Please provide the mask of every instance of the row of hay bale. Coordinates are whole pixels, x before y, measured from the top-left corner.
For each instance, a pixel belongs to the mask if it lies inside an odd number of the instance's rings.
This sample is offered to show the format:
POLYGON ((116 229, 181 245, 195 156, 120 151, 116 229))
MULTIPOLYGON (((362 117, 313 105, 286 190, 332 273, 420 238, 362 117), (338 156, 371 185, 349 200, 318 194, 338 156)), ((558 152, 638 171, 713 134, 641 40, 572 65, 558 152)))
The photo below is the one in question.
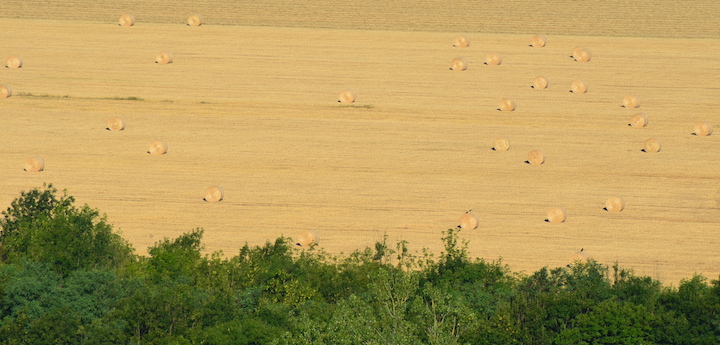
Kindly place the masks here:
MULTIPOLYGON (((136 22, 134 16, 130 14, 124 14, 120 16, 118 24, 120 26, 128 27, 130 26, 134 26, 136 22)), ((202 25, 202 17, 198 14, 191 14, 187 19, 187 26, 198 26, 202 25)))
MULTIPOLYGON (((155 63, 162 64, 168 64, 173 62, 173 54, 169 52, 163 51, 156 56, 155 63)), ((135 25, 135 19, 133 15, 129 14, 125 14, 120 17, 118 25, 127 27, 135 25)), ((187 26, 201 26, 203 22, 202 17, 198 14, 191 14, 187 19, 187 26)))
MULTIPOLYGON (((16 55, 10 55, 6 60, 6 68, 21 68, 23 64, 22 58, 16 55)), ((156 56, 155 63, 162 64, 168 64, 173 62, 173 54, 169 52, 162 51, 156 56)), ((132 26, 135 24, 135 20, 133 16, 129 14, 125 14, 120 17, 118 26, 132 26)), ((187 22, 187 26, 200 26, 202 23, 202 17, 197 14, 193 14, 188 17, 187 22)))
MULTIPOLYGON (((23 63, 22 58, 16 55, 12 55, 7 57, 5 67, 13 69, 21 68, 23 63)), ((12 96, 12 88, 5 84, 0 84, 0 99, 8 98, 12 96)))
MULTIPOLYGON (((315 246, 319 241, 319 237, 316 231, 312 230, 307 230, 299 233, 296 243, 300 247, 309 248, 315 246)), ((203 200, 209 203, 217 203, 225 199, 225 195, 224 189, 220 186, 216 185, 211 185, 205 189, 203 200)), ((45 160, 40 156, 34 156, 29 158, 25 161, 23 170, 27 172, 36 173, 41 172, 45 170, 45 160)), ((147 154, 157 156, 161 156, 168 153, 168 143, 164 140, 154 140, 149 143, 147 154)), ((119 132, 126 130, 126 123, 120 116, 113 116, 107 119, 107 125, 105 129, 111 132, 119 132)))
MULTIPOLYGON (((547 212, 546 222, 555 224, 564 223, 568 217, 565 209, 561 207, 551 207, 547 212)), ((465 229, 476 229, 480 222, 479 217, 470 210, 461 216, 458 228, 465 229)), ((612 213, 617 213, 625 210, 625 200, 617 196, 612 196, 606 200, 603 210, 612 213)), ((576 62, 589 62, 593 56, 590 50, 577 45, 572 51, 570 57, 576 62)), ((699 136, 706 136, 712 134, 712 125, 706 121, 700 121, 695 124, 693 134, 699 136)), ((628 125, 637 128, 645 127, 648 123, 648 116, 641 112, 631 116, 628 125)), ((542 165, 545 160, 544 154, 538 150, 533 150, 528 153, 528 158, 525 162, 532 165, 542 165)), ((640 101, 637 96, 630 94, 623 98, 621 107, 628 109, 635 109, 640 107, 640 101)), ((588 92, 588 84, 582 80, 574 80, 570 86, 569 92, 576 94, 583 94, 588 92)), ((539 90, 546 89, 549 85, 549 81, 546 75, 539 75, 532 80, 531 88, 539 90)), ((660 151, 661 145, 657 139, 652 138, 645 140, 642 151, 652 153, 660 151)), ((510 147, 509 139, 500 136, 493 143, 492 151, 507 151, 510 147)), ((514 111, 517 107, 517 102, 510 98, 502 98, 498 110, 503 111, 514 111)), ((463 71, 467 69, 467 60, 461 56, 452 60, 450 69, 456 71, 463 71)), ((500 65, 503 61, 498 53, 487 53, 485 60, 485 65, 500 65)), ((536 35, 531 38, 529 46, 539 48, 546 46, 547 40, 543 35, 536 35)), ((579 252, 574 253, 571 258, 570 263, 587 262, 588 256, 582 248, 579 252)), ((458 36, 453 43, 453 47, 466 47, 470 46, 470 40, 465 36, 458 36)))
MULTIPOLYGON (((592 56, 590 50, 581 46, 576 46, 572 51, 570 57, 579 62, 589 62, 592 56)), ((693 134, 700 136, 706 136, 712 134, 712 126, 706 121, 696 122, 693 134)), ((631 116, 629 125, 633 127, 645 127, 648 122, 647 115, 643 113, 638 113, 631 116)), ((571 83, 569 92, 577 94, 583 94, 588 92, 588 84, 582 80, 576 80, 571 83)), ((640 102, 637 96, 630 94, 624 97, 622 103, 621 107, 628 109, 640 108, 640 102)), ((645 141, 642 151, 651 153, 659 152, 661 146, 658 140, 654 138, 650 138, 645 141)), ((546 75, 539 75, 534 78, 530 87, 539 90, 546 89, 549 85, 549 81, 546 75)), ((517 102, 510 98, 503 98, 500 102, 499 111, 514 111, 517 107, 517 102)), ((467 59, 459 57, 452 60, 450 69, 461 71, 467 69, 467 59)), ((536 35, 531 37, 531 41, 529 46, 538 48, 543 47, 547 44, 547 39, 541 35, 536 35)), ((487 54, 485 64, 498 65, 502 62, 499 54, 494 53, 487 54)), ((458 47, 468 47, 470 40, 465 36, 458 36, 454 41, 453 46, 458 47)), ((527 162, 536 165, 542 164, 543 159, 539 159, 538 152, 531 152, 530 157, 527 162), (530 159, 533 157, 537 159, 530 159)), ((498 148, 493 147, 494 150, 507 150, 506 142, 498 148)), ((508 140, 503 137, 498 140, 508 140)))
MULTIPOLYGON (((540 48, 545 47, 547 43, 547 38, 543 35, 535 35, 531 37, 529 46, 531 47, 540 48)), ((465 48, 470 46, 470 40, 467 36, 463 35, 458 35, 453 42, 453 47, 460 47, 465 48)), ((583 47, 578 47, 581 48, 583 47)))
MULTIPOLYGON (((313 247, 319 243, 319 234, 314 230, 304 230, 299 233, 296 241, 296 245, 305 248, 309 248, 313 247)), ((203 200, 209 203, 217 203, 225 199, 225 195, 224 189, 220 186, 216 185, 211 185, 205 189, 203 200)), ((147 153, 153 155, 159 156, 167 154, 168 150, 168 143, 164 140, 154 140, 149 145, 147 153)), ((117 132, 125 130, 126 126, 125 121, 118 116, 112 116, 107 121, 107 125, 106 130, 113 132, 117 132)), ((44 161, 41 157, 38 156, 28 159, 25 165, 25 171, 38 172, 44 170, 44 161)))
MULTIPOLYGON (((570 57, 579 62, 588 62, 592 59, 592 54, 589 49, 581 46, 577 46, 572 49, 570 57)), ((501 65, 503 60, 501 54, 494 52, 486 53, 485 60, 483 64, 487 65, 496 66, 501 65)), ((464 57, 457 57, 451 61, 450 70, 458 71, 462 71, 466 70, 468 66, 467 61, 464 57)), ((547 40, 544 35, 536 35, 531 38, 529 46, 538 48, 545 47, 547 40)), ((458 36, 453 43, 453 47, 469 47, 471 41, 465 36, 458 36)))
MULTIPOLYGON (((467 230, 472 230, 478 227, 480 220, 478 216, 470 210, 463 214, 460 218, 459 224, 456 228, 467 230)), ((547 215, 546 222, 555 223, 563 223, 567 217, 565 209, 558 207, 553 207, 548 210, 547 215)), ((606 201, 604 209, 609 212, 621 212, 625 207, 623 198, 617 197, 611 197, 606 201)), ((570 258, 570 264, 583 263, 588 261, 589 257, 582 248, 579 252, 574 253, 570 258)))
MULTIPOLYGON (((471 230, 475 229, 480 225, 479 217, 470 210, 461 215, 460 223, 457 227, 462 229, 471 230)), ((626 208, 624 198, 616 196, 610 196, 605 202, 603 210, 612 213, 617 213, 622 211, 626 208)), ((545 222, 552 223, 562 223, 566 221, 567 217, 567 213, 565 209, 561 207, 553 207, 547 210, 547 217, 545 218, 545 222)))
MULTIPOLYGON (((319 243, 319 234, 314 230, 306 230, 300 232, 296 241, 296 245, 306 248, 311 248, 319 243)), ((222 201, 225 196, 224 189, 216 184, 205 188, 203 200, 210 203, 216 203, 222 201)), ((45 162, 43 158, 39 156, 34 156, 25 161, 23 170, 29 172, 40 172, 45 170, 45 162)), ((155 140, 150 143, 148 153, 152 155, 163 155, 167 153, 168 147, 167 142, 163 140, 155 140)), ((115 132, 125 130, 125 123, 120 117, 114 116, 108 119, 108 125, 107 130, 115 132)))
MULTIPOLYGON (((16 55, 10 55, 6 60, 5 67, 15 69, 22 68, 23 64, 22 58, 16 55)), ((155 62, 161 64, 165 64, 172 63, 173 59, 172 53, 162 51, 156 57, 155 62)))

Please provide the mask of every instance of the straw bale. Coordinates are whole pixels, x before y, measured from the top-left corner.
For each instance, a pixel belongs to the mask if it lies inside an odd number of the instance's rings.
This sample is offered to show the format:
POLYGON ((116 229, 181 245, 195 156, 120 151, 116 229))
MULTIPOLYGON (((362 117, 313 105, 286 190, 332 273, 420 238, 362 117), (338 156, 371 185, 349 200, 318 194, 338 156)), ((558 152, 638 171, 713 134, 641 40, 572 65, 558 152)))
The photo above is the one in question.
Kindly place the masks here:
POLYGON ((11 87, 8 86, 3 84, 0 84, 0 99, 2 99, 7 98, 12 96, 12 91, 11 87))
POLYGON ((552 223, 562 223, 565 221, 567 217, 566 212, 563 208, 559 207, 554 207, 549 209, 547 213, 547 217, 546 221, 552 223))
POLYGON ((149 148, 148 153, 152 155, 163 155, 167 153, 168 149, 168 144, 163 140, 156 140, 152 142, 151 141, 149 148))
POLYGON ((113 116, 108 119, 106 129, 112 131, 120 131, 125 129, 125 123, 120 117, 116 116, 113 116))
POLYGON ((132 15, 128 14, 124 14, 120 17, 118 26, 133 26, 134 24, 134 18, 132 15))
POLYGON ((168 64, 173 62, 173 56, 171 53, 167 52, 160 52, 157 56, 155 62, 159 64, 168 64))
POLYGON ((694 134, 698 136, 708 136, 712 134, 713 130, 712 126, 709 122, 705 121, 700 121, 695 124, 694 129, 694 134))
POLYGON ((470 40, 465 36, 458 36, 455 40, 453 44, 454 47, 469 47, 470 43, 470 40))
POLYGON ((493 147, 493 150, 498 151, 507 151, 509 148, 509 142, 508 138, 500 137, 495 139, 493 147))
POLYGON ((205 196, 203 200, 213 203, 218 202, 224 199, 224 190, 220 187, 216 185, 212 185, 214 186, 207 187, 205 191, 205 196))
POLYGON ((517 102, 515 100, 508 98, 503 98, 500 103, 500 107, 497 109, 500 111, 513 111, 515 110, 517 106, 517 102))
POLYGON ((586 48, 580 46, 576 46, 578 47, 573 48, 571 57, 576 61, 581 62, 589 62, 592 57, 592 55, 590 51, 586 48))
POLYGON ((462 71, 467 69, 467 64, 468 66, 466 59, 462 57, 457 57, 451 61, 451 65, 450 70, 458 71, 462 71))
POLYGON ((534 78, 531 87, 535 89, 544 89, 548 87, 549 83, 549 82, 547 77, 543 75, 539 75, 534 78))
POLYGON ((544 153, 542 151, 536 150, 530 150, 528 154, 528 159, 526 162, 532 165, 540 165, 544 163, 545 159, 544 153))
POLYGON ((541 35, 535 35, 531 37, 531 41, 529 46, 537 48, 543 47, 546 45, 547 41, 545 36, 541 35))
POLYGON ((472 214, 472 210, 470 210, 463 214, 460 219, 460 223, 458 227, 465 230, 470 230, 478 228, 479 220, 478 216, 473 213, 472 214))
POLYGON ((44 170, 44 161, 40 156, 36 156, 30 158, 26 160, 24 166, 24 170, 28 172, 39 172, 44 170))
POLYGON ((588 88, 587 84, 584 81, 580 80, 575 80, 571 85, 570 93, 582 94, 587 92, 588 88))
POLYGON ((615 213, 620 212, 624 210, 625 204, 624 199, 620 197, 613 196, 613 197, 608 198, 605 203, 605 209, 609 212, 615 213))
POLYGON ((193 14, 188 17, 187 24, 189 26, 200 26, 202 23, 202 19, 200 15, 196 14, 193 14))
POLYGON ((642 151, 650 153, 654 153, 659 152, 661 148, 661 144, 657 139, 653 138, 648 138, 644 143, 644 147, 642 151))
POLYGON ((309 248, 319 244, 319 237, 318 233, 314 230, 306 230, 301 232, 300 231, 296 245, 306 248, 309 248))
POLYGON ((489 65, 499 65, 502 63, 502 59, 501 55, 497 53, 492 52, 486 54, 486 59, 484 64, 489 65))
POLYGON ((23 61, 21 57, 14 55, 10 55, 6 60, 6 67, 9 68, 20 68, 22 67, 23 61))
POLYGON ((630 109, 637 108, 641 107, 640 106, 639 98, 631 94, 629 94, 624 97, 623 101, 623 105, 622 107, 630 109))
POLYGON ((339 98, 338 102, 343 103, 351 103, 355 102, 356 98, 356 96, 355 92, 351 89, 348 89, 343 91, 339 94, 339 98))
POLYGON ((629 126, 633 127, 640 128, 644 127, 648 125, 648 118, 646 114, 641 112, 635 114, 631 117, 629 122, 629 126))
POLYGON ((583 49, 583 48, 579 46, 575 46, 572 50, 572 52, 570 56, 571 58, 575 58, 576 55, 578 55, 580 50, 583 49))
POLYGON ((586 83, 582 80, 576 80, 571 83, 571 87, 569 91, 568 92, 581 94, 586 93, 588 88, 586 83))
POLYGON ((575 253, 571 256, 570 263, 572 264, 583 263, 587 263, 589 258, 589 257, 585 251, 584 253, 584 248, 581 249, 581 250, 575 253))

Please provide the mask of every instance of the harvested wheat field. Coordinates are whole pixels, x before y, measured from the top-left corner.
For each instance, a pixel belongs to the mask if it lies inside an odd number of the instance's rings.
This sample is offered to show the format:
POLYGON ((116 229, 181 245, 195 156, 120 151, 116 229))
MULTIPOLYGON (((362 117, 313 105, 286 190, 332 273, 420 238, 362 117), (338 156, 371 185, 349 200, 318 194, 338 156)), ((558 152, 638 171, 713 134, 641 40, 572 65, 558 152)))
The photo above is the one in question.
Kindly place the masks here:
POLYGON ((339 11, 336 2, 322 1, 292 5, 277 0, 241 3, 223 0, 202 5, 186 0, 145 2, 101 0, 74 6, 58 0, 31 7, 18 0, 10 0, 0 7, 0 26, 4 33, 0 56, 21 53, 25 63, 21 69, 1 68, 0 84, 12 86, 12 97, 0 99, 0 208, 5 209, 20 192, 49 182, 102 212, 142 254, 157 241, 203 226, 206 249, 235 255, 246 242, 252 245, 312 230, 322 234, 321 247, 333 254, 352 252, 389 236, 390 241, 409 240, 411 250, 442 251, 441 232, 458 225, 458 216, 470 208, 482 220, 476 229, 462 230, 472 256, 502 260, 514 270, 532 272, 544 266, 565 266, 571 255, 583 247, 602 263, 614 262, 672 285, 697 273, 717 279, 720 268, 720 135, 695 136, 691 127, 697 122, 720 123, 720 60, 707 58, 708 51, 720 51, 720 4, 709 0, 635 3, 634 16, 626 16, 620 0, 592 4, 553 0, 539 5, 529 0, 485 4, 459 3, 446 12, 444 1, 410 5, 409 1, 345 3, 339 11), (461 51, 470 67, 461 74, 448 69, 448 63, 460 53, 451 43, 461 33, 474 43, 461 51), (223 187, 223 201, 211 204, 199 197, 210 183, 223 187), (22 162, 36 155, 53 164, 36 173, 24 172, 22 162), (569 216, 560 224, 543 221, 549 207, 561 204, 569 216), (160 138, 173 146, 166 156, 147 155, 148 143, 160 138), (609 195, 621 195, 626 204, 621 213, 602 210, 609 195), (528 151, 539 148, 551 159, 536 167, 525 163, 528 151), (653 116, 650 126, 628 127, 628 118, 640 111, 653 116), (577 45, 592 50, 592 59, 580 64, 568 56, 577 45), (578 97, 566 87, 579 78, 591 85, 593 91, 578 97), (553 84, 541 92, 527 86, 529 77, 545 75, 553 84), (512 112, 497 112, 498 100, 508 96, 522 105, 512 112), (662 151, 651 155, 640 150, 647 137, 662 141, 662 151), (105 130, 112 115, 133 125, 118 133, 105 130), (173 53, 174 63, 161 66, 152 62, 160 48, 173 53), (338 92, 349 88, 360 91, 354 103, 338 103, 338 92), (481 68, 489 51, 502 52, 502 65, 481 68), (512 147, 500 153, 491 149, 497 137, 512 137, 512 147), (620 107, 629 93, 643 101, 640 110, 620 107), (528 38, 538 33, 548 39, 541 50, 528 46, 528 38), (187 26, 187 13, 202 13, 202 27, 187 26), (132 12, 134 26, 118 26, 119 16, 132 12))

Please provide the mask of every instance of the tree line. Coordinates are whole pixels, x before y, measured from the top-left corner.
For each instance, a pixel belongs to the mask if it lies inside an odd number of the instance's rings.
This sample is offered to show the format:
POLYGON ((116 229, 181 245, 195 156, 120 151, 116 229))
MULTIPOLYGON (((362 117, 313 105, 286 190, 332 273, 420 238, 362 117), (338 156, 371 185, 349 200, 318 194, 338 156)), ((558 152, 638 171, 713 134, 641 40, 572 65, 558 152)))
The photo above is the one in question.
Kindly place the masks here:
POLYGON ((697 275, 681 281, 677 287, 665 286, 650 277, 635 275, 631 270, 592 261, 559 268, 543 268, 529 275, 514 272, 501 262, 469 257, 459 229, 443 231, 444 251, 438 255, 410 253, 405 242, 389 244, 387 239, 342 257, 329 255, 320 249, 302 250, 285 236, 259 246, 244 245, 232 258, 221 253, 203 254, 203 229, 194 229, 174 239, 163 239, 150 248, 148 256, 137 255, 129 243, 116 233, 100 212, 87 206, 76 207, 74 198, 48 184, 40 188, 20 193, 0 218, 0 344, 456 344, 720 344, 720 282, 697 275))

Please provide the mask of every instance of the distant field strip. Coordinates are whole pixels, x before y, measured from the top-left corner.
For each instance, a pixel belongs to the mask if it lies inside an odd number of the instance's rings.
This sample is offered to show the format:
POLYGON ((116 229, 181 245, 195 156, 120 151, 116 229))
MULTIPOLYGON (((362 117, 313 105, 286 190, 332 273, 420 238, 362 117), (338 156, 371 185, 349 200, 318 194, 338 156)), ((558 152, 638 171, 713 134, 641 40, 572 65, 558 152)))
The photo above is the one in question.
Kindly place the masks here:
POLYGON ((340 1, 330 0, 301 1, 266 0, 244 0, 196 1, 192 0, 156 1, 125 0, 70 1, 58 0, 44 1, 6 0, 0 8, 0 18, 45 19, 57 19, 106 23, 116 23, 122 13, 133 13, 138 26, 144 23, 171 23, 186 24, 189 14, 200 13, 206 25, 233 25, 378 30, 437 31, 467 33, 504 33, 521 34, 534 33, 556 35, 685 38, 720 38, 720 1, 710 0, 639 1, 609 0, 578 1, 566 0, 533 1, 529 0, 501 1, 446 1, 393 0, 340 1))

